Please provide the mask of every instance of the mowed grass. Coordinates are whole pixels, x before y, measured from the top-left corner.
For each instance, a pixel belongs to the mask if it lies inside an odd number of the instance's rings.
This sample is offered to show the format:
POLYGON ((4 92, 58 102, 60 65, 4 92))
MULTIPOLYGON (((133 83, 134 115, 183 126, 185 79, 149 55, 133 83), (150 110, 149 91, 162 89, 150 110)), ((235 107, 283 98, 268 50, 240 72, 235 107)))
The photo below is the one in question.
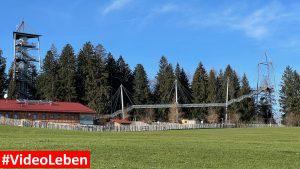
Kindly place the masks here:
POLYGON ((149 132, 106 133, 95 133, 59 130, 42 129, 0 126, 0 150, 84 150, 88 149, 91 150, 91 168, 194 168, 236 168, 240 169, 245 168, 300 168, 300 128, 286 128, 238 129, 206 129, 192 130, 149 132))

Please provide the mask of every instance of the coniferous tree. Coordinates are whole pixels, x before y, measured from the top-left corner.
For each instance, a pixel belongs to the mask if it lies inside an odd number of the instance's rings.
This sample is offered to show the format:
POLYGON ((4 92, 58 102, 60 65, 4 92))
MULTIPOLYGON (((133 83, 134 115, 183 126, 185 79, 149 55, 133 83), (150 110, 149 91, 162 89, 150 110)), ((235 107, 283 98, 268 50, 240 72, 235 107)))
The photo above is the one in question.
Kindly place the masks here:
MULTIPOLYGON (((230 65, 228 65, 225 70, 224 75, 222 87, 223 87, 223 98, 226 98, 227 84, 227 80, 228 82, 228 100, 234 99, 240 96, 239 89, 240 91, 240 84, 238 76, 236 72, 232 69, 230 65)), ((238 103, 234 103, 228 107, 228 112, 227 112, 229 116, 229 120, 231 119, 232 122, 238 122, 240 117, 239 116, 238 112, 239 110, 238 103)))
POLYGON ((11 99, 15 99, 16 97, 16 82, 13 77, 14 71, 13 73, 13 68, 14 64, 13 61, 8 72, 8 81, 7 79, 8 83, 7 81, 8 85, 8 98, 11 99))
POLYGON ((125 106, 128 106, 132 104, 131 99, 127 94, 131 94, 133 91, 132 86, 133 88, 133 75, 131 70, 129 66, 125 61, 121 55, 116 62, 113 56, 109 53, 107 58, 106 65, 107 70, 108 74, 108 80, 110 88, 110 98, 111 103, 110 104, 112 108, 111 112, 113 112, 122 107, 120 107, 121 105, 120 104, 116 105, 119 107, 112 106, 116 103, 113 102, 117 102, 119 101, 114 99, 117 99, 112 97, 116 94, 119 95, 115 92, 117 92, 121 84, 123 85, 123 89, 124 93, 123 97, 125 106))
MULTIPOLYGON (((26 74, 26 78, 28 83, 27 86, 27 91, 29 92, 26 99, 39 99, 37 91, 37 80, 38 76, 37 71, 35 67, 35 65, 31 64, 28 68, 26 74)), ((19 98, 19 94, 17 91, 17 85, 16 81, 13 76, 14 76, 14 71, 13 66, 14 68, 14 64, 13 61, 9 70, 9 75, 6 83, 8 84, 8 98, 10 99, 14 99, 19 98)))
POLYGON ((58 89, 58 99, 64 101, 76 101, 77 96, 76 95, 76 60, 73 48, 70 44, 67 44, 63 49, 59 59, 58 62, 58 86, 57 91, 58 89))
MULTIPOLYGON (((225 102, 224 93, 225 92, 227 91, 222 90, 225 88, 222 86, 227 84, 224 84, 224 80, 227 78, 224 78, 224 74, 222 70, 220 70, 217 77, 216 81, 217 85, 217 91, 216 102, 219 103, 223 103, 225 102)), ((216 107, 218 115, 220 119, 219 120, 223 123, 225 119, 224 120, 225 116, 225 109, 222 107, 218 107, 217 109, 216 107)))
POLYGON ((6 60, 2 55, 2 51, 0 48, 0 97, 3 98, 5 92, 6 86, 6 75, 5 71, 6 67, 6 60))
MULTIPOLYGON (((208 78, 207 95, 207 102, 210 103, 216 103, 217 101, 218 87, 218 83, 215 71, 213 68, 212 70, 210 70, 208 78)), ((209 107, 208 110, 208 114, 209 114, 207 118, 210 117, 210 120, 207 121, 216 122, 220 119, 218 119, 219 115, 219 109, 216 107, 209 107)))
MULTIPOLYGON (((133 75, 134 75, 133 86, 133 99, 135 104, 147 104, 151 103, 151 94, 149 86, 149 83, 146 72, 145 72, 144 68, 141 64, 137 64, 137 65, 135 68, 133 75)), ((137 110, 136 112, 135 110, 134 116, 138 116, 135 118, 140 118, 144 116, 148 112, 146 112, 142 110, 137 110), (143 114, 140 113, 142 112, 143 114)))
POLYGON ((116 111, 113 106, 115 101, 116 101, 114 97, 112 96, 115 96, 116 92, 120 86, 120 81, 118 78, 118 69, 117 64, 112 54, 110 53, 108 53, 105 62, 105 71, 107 72, 108 76, 108 85, 109 97, 109 101, 110 109, 109 110, 112 114, 115 110, 116 111))
POLYGON ((282 113, 283 111, 283 120, 289 125, 296 125, 295 121, 300 120, 300 94, 299 96, 300 90, 300 75, 289 66, 288 65, 285 70, 282 77, 281 87, 279 97, 279 101, 281 108, 282 113))
POLYGON ((217 100, 217 89, 218 85, 216 76, 215 72, 216 71, 212 69, 209 73, 208 80, 207 95, 207 102, 210 103, 215 103, 217 100))
POLYGON ((43 63, 41 74, 39 75, 38 82, 38 92, 41 98, 43 99, 55 101, 57 98, 58 93, 57 92, 56 90, 58 86, 57 85, 58 71, 57 58, 58 56, 57 51, 54 45, 52 45, 51 49, 48 51, 47 52, 44 60, 43 63))
POLYGON ((118 67, 117 69, 117 64, 112 54, 110 53, 108 53, 106 60, 106 71, 108 74, 108 85, 110 88, 110 96, 114 95, 117 90, 119 87, 120 82, 118 81, 120 81, 117 76, 118 76, 118 71, 117 73, 118 67))
POLYGON ((89 42, 88 42, 84 44, 78 55, 77 61, 77 65, 76 82, 77 82, 76 85, 77 96, 78 101, 82 103, 87 104, 86 91, 86 81, 88 69, 88 60, 92 58, 95 53, 94 52, 93 45, 89 42))
MULTIPOLYGON (((159 69, 159 71, 156 77, 156 81, 157 81, 155 88, 155 95, 156 103, 166 104, 167 103, 172 103, 174 94, 171 92, 170 91, 174 86, 174 81, 175 79, 173 70, 172 66, 168 61, 165 56, 162 56, 160 60, 159 69)), ((162 109, 157 111, 157 120, 166 120, 167 118, 168 113, 166 109, 162 109)))
POLYGON ((238 77, 236 72, 232 69, 230 65, 228 65, 225 70, 223 80, 223 89, 225 92, 223 92, 223 98, 226 98, 226 93, 227 84, 227 80, 229 80, 229 87, 228 85, 229 90, 228 99, 230 100, 238 97, 239 95, 240 85, 238 77))
MULTIPOLYGON (((189 80, 187 75, 183 68, 182 69, 178 63, 176 64, 175 73, 175 77, 177 78, 178 84, 178 94, 179 96, 178 101, 180 104, 187 103, 191 103, 192 101, 191 91, 190 86, 189 80)), ((181 108, 182 114, 180 115, 187 118, 190 111, 190 109, 189 108, 181 108)))
POLYGON ((36 68, 37 67, 33 64, 32 63, 28 70, 28 78, 29 84, 28 86, 29 98, 26 99, 37 100, 41 99, 40 98, 38 94, 38 88, 37 90, 38 84, 37 86, 38 74, 36 68))
POLYGON ((186 73, 183 68, 182 69, 178 63, 177 64, 175 70, 175 77, 177 78, 179 86, 179 94, 180 92, 182 96, 179 96, 179 102, 182 103, 187 103, 191 102, 191 98, 190 94, 191 94, 190 86, 188 77, 186 73))
POLYGON ((123 84, 124 87, 131 93, 133 92, 133 88, 132 90, 133 84, 133 75, 131 70, 129 66, 125 61, 121 55, 117 61, 117 76, 120 82, 119 81, 119 85, 123 84))
POLYGON ((295 74, 293 70, 290 66, 286 67, 286 68, 282 77, 282 80, 280 92, 280 97, 279 102, 281 106, 281 110, 282 110, 284 114, 288 114, 288 113, 293 111, 292 108, 296 106, 294 104, 293 106, 293 101, 295 98, 294 86, 295 84, 295 74))
POLYGON ((145 72, 144 68, 141 64, 137 64, 137 67, 136 65, 133 75, 134 73, 133 90, 134 91, 133 96, 134 102, 137 104, 146 104, 150 102, 150 92, 149 83, 146 72, 145 72))
POLYGON ((94 109, 97 113, 101 114, 105 114, 108 110, 109 103, 108 102, 109 96, 108 83, 107 78, 108 80, 108 74, 105 70, 105 63, 104 59, 106 56, 106 52, 103 46, 102 45, 98 45, 94 50, 91 44, 92 50, 94 52, 88 53, 91 55, 87 59, 86 77, 85 82, 85 86, 86 90, 85 94, 86 96, 86 100, 89 106, 90 107, 94 109))
MULTIPOLYGON (((239 112, 241 120, 244 122, 248 123, 254 120, 255 114, 255 103, 254 98, 247 98, 245 99, 239 103, 238 102, 240 109, 239 107, 239 112)), ((241 83, 240 95, 245 95, 250 93, 251 91, 251 90, 248 79, 247 78, 245 73, 242 78, 241 83)))
MULTIPOLYGON (((191 86, 193 98, 193 103, 205 103, 207 100, 207 96, 208 80, 208 76, 206 71, 202 63, 200 62, 194 74, 192 84, 191 86)), ((204 108, 198 108, 193 110, 192 116, 189 117, 192 118, 197 118, 203 120, 204 120, 207 114, 207 110, 204 108)))

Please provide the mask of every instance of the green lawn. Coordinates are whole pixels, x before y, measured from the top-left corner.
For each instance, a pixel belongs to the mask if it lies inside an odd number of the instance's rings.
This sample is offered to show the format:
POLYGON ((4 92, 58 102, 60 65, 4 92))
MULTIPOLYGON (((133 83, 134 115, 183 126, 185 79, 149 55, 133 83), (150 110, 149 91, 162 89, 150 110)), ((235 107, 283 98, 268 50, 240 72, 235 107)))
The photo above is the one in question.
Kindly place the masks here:
POLYGON ((41 129, 0 126, 0 150, 19 150, 23 149, 30 150, 66 150, 91 149, 91 168, 190 168, 236 168, 240 169, 247 168, 300 168, 300 128, 274 128, 252 129, 208 129, 173 131, 149 132, 121 133, 90 133, 70 131, 41 129))

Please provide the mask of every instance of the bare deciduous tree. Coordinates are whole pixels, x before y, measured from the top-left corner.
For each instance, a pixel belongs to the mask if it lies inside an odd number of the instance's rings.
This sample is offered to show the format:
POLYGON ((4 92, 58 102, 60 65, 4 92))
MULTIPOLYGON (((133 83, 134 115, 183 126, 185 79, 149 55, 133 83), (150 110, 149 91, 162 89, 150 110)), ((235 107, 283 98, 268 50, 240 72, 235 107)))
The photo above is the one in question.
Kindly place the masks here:
POLYGON ((219 116, 216 110, 214 109, 209 109, 208 115, 206 119, 209 123, 217 123, 219 118, 219 116))

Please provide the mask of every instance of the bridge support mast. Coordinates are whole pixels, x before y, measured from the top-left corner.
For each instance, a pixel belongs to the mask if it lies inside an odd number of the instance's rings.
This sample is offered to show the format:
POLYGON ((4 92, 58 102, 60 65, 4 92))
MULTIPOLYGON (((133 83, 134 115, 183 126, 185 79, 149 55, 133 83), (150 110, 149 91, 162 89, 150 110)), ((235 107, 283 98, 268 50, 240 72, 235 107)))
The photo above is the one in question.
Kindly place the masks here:
POLYGON ((178 103, 178 81, 176 78, 175 83, 175 97, 176 111, 176 122, 178 122, 179 118, 178 103))
POLYGON ((123 91, 123 86, 121 83, 120 87, 121 93, 121 103, 122 109, 121 107, 122 111, 122 119, 125 119, 125 115, 124 104, 123 91))
POLYGON ((229 123, 228 122, 228 101, 229 87, 229 78, 227 78, 226 94, 226 98, 225 109, 225 124, 229 123))

